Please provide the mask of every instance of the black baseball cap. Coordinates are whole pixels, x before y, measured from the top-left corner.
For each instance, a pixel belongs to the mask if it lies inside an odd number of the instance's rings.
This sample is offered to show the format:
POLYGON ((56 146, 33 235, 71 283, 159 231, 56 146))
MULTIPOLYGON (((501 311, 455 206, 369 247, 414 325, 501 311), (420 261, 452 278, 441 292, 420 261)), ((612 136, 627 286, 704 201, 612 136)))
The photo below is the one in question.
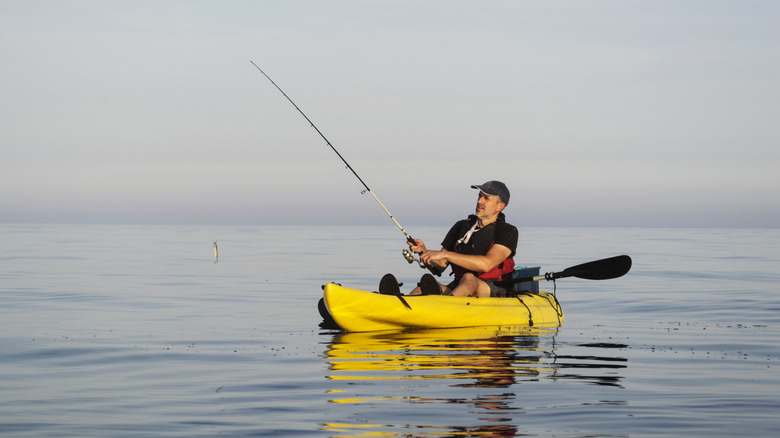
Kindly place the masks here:
POLYGON ((499 196, 500 200, 505 204, 508 205, 510 194, 508 189, 505 184, 499 181, 489 181, 481 185, 472 185, 471 188, 477 189, 486 194, 489 195, 499 196))

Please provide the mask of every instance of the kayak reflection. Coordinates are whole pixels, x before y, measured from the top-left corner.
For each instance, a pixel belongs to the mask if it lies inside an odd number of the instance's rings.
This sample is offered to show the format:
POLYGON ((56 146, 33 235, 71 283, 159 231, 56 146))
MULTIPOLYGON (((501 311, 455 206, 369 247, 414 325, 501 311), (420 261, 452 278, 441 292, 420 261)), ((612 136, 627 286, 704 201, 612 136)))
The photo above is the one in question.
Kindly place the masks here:
POLYGON ((552 352, 543 352, 539 346, 540 337, 553 337, 558 330, 529 327, 476 327, 474 328, 427 330, 391 332, 342 333, 335 336, 326 353, 331 373, 328 378, 334 380, 375 380, 453 379, 451 386, 505 387, 516 383, 518 378, 535 378, 541 374, 552 374, 555 368, 542 362, 542 358, 550 357, 552 352))
MULTIPOLYGON (((348 434, 339 436, 362 436, 397 433, 399 428, 408 433, 431 435, 514 436, 519 432, 515 420, 526 411, 520 385, 543 381, 553 382, 562 380, 620 387, 622 378, 617 371, 625 366, 626 359, 596 352, 618 351, 626 345, 586 344, 570 344, 560 347, 555 344, 558 329, 514 326, 381 332, 335 333, 325 352, 328 369, 326 377, 334 383, 328 394, 330 403, 350 405, 345 411, 347 418, 361 417, 361 422, 323 423, 323 430, 348 434), (469 413, 453 422, 463 425, 430 425, 450 417, 451 412, 443 406, 471 406, 469 413), (426 424, 409 424, 408 418, 420 416, 430 419, 426 424), (383 415, 372 419, 380 411, 383 415)), ((588 405, 601 402, 589 400, 588 405)))

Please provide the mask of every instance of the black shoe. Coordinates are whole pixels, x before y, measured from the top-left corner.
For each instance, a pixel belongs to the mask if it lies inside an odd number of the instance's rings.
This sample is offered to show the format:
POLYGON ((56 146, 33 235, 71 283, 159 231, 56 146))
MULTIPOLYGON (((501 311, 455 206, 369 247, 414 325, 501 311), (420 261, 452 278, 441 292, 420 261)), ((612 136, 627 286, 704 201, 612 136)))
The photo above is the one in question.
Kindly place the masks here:
POLYGON ((400 287, 401 285, 394 276, 394 275, 389 273, 384 275, 380 281, 379 286, 379 293, 387 295, 401 295, 400 287))
POLYGON ((418 285, 420 289, 422 295, 442 295, 442 290, 440 285, 433 275, 428 273, 422 276, 418 285))

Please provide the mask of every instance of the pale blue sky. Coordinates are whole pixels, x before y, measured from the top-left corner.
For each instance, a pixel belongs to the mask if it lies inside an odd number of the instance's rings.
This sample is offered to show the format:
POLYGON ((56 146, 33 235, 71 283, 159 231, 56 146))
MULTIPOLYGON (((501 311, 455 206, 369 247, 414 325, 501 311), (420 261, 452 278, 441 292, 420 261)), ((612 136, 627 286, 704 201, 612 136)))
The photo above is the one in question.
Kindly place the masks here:
POLYGON ((780 3, 773 1, 423 1, 196 1, 0 1, 0 222, 43 222, 309 224, 393 224, 304 119, 250 63, 251 59, 267 72, 307 114, 404 226, 447 225, 471 212, 477 196, 468 186, 494 178, 506 182, 514 195, 505 213, 518 226, 589 226, 780 227, 780 125, 777 121, 780 98, 780 3))

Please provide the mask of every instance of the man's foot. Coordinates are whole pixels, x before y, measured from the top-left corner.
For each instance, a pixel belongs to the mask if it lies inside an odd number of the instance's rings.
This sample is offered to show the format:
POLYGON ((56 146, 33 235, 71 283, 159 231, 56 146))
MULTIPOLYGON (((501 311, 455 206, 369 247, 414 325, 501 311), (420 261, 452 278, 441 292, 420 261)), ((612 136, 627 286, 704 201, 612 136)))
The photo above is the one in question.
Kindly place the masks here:
POLYGON ((422 276, 418 285, 420 287, 420 291, 422 295, 441 295, 442 291, 441 286, 432 274, 427 273, 422 276))
POLYGON ((393 274, 389 273, 384 275, 380 281, 379 286, 379 293, 389 295, 400 295, 401 293, 400 289, 401 283, 399 283, 393 274))

